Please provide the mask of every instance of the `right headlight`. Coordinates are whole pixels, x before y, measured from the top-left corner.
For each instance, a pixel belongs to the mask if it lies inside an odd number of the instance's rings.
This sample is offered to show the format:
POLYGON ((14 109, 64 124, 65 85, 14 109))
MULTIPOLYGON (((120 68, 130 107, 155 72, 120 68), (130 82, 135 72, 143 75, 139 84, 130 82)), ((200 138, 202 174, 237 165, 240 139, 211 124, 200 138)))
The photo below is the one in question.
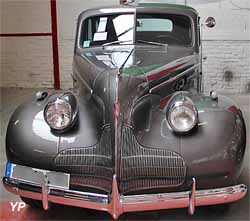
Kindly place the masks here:
POLYGON ((198 121, 198 113, 196 108, 194 104, 191 99, 187 97, 184 97, 180 100, 178 100, 171 104, 171 105, 168 111, 167 118, 169 124, 173 130, 173 131, 181 133, 189 132, 190 131, 197 125, 198 121))

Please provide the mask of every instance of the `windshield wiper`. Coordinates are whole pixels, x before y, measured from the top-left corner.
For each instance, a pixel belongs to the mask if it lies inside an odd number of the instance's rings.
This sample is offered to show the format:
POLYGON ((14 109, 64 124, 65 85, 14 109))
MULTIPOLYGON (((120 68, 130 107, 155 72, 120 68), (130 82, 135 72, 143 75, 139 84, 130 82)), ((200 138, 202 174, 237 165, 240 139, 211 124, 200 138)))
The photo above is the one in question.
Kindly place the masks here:
POLYGON ((132 40, 121 41, 119 40, 117 41, 109 42, 102 45, 103 48, 106 46, 117 44, 127 43, 128 42, 132 42, 132 40))
POLYGON ((133 53, 135 49, 133 48, 130 52, 126 59, 119 69, 119 76, 122 72, 122 71, 130 57, 133 53))
POLYGON ((137 40, 137 42, 143 43, 151 45, 165 46, 168 46, 168 44, 161 43, 157 42, 147 41, 141 40, 137 40))

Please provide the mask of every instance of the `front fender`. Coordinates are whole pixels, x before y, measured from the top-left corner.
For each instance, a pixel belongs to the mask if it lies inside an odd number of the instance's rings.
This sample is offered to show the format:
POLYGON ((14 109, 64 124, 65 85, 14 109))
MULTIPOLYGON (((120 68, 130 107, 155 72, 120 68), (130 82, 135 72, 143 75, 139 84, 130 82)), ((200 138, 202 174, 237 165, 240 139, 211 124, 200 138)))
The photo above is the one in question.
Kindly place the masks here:
POLYGON ((44 119, 43 111, 47 103, 62 94, 51 94, 42 101, 38 101, 34 98, 18 107, 12 116, 9 122, 6 137, 6 152, 8 161, 14 163, 44 169, 55 169, 55 158, 61 150, 73 147, 87 147, 96 144, 100 138, 102 130, 102 114, 95 103, 91 96, 85 96, 84 98, 76 96, 79 109, 79 116, 74 126, 67 132, 60 134, 53 132, 47 124, 44 119))
POLYGON ((198 127, 189 134, 183 135, 177 134, 172 131, 166 120, 166 111, 167 105, 164 110, 159 109, 152 111, 151 125, 149 130, 134 130, 135 135, 139 143, 143 146, 160 149, 164 149, 175 152, 182 156, 187 166, 187 181, 196 176, 198 188, 217 187, 235 183, 240 174, 244 154, 246 145, 246 130, 244 120, 240 111, 232 101, 226 97, 219 97, 217 101, 201 95, 189 95, 196 105, 199 112, 199 120, 198 127))

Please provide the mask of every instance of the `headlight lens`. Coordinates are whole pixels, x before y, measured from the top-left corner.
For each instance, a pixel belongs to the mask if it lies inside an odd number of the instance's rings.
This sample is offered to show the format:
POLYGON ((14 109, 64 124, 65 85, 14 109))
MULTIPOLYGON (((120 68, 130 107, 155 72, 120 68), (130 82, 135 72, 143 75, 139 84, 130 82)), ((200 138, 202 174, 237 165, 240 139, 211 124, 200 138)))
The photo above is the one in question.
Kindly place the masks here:
POLYGON ((177 132, 187 132, 191 130, 197 125, 198 119, 198 114, 195 106, 191 100, 186 98, 182 101, 178 101, 169 109, 168 116, 168 120, 169 124, 174 131, 177 132))
POLYGON ((72 120, 72 109, 70 104, 64 100, 58 99, 53 102, 48 104, 46 108, 44 113, 46 122, 47 122, 52 129, 58 130, 62 130, 68 127, 70 124, 72 120))

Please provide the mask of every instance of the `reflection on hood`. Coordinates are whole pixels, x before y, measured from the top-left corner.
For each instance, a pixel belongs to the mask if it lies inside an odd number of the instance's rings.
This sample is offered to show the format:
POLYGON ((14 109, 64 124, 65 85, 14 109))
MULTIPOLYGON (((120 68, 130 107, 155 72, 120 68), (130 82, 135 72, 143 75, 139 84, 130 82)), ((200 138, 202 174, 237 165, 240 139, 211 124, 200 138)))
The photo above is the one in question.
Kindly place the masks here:
POLYGON ((129 75, 138 76, 142 74, 149 73, 157 69, 164 69, 175 66, 181 64, 185 64, 189 62, 193 57, 192 55, 194 54, 193 50, 189 48, 174 46, 170 46, 166 47, 162 46, 119 46, 115 47, 113 46, 108 49, 104 50, 100 49, 94 49, 91 51, 84 52, 83 56, 84 56, 92 63, 102 69, 108 70, 109 69, 117 69, 121 67, 125 63, 123 70, 123 75, 129 75))

